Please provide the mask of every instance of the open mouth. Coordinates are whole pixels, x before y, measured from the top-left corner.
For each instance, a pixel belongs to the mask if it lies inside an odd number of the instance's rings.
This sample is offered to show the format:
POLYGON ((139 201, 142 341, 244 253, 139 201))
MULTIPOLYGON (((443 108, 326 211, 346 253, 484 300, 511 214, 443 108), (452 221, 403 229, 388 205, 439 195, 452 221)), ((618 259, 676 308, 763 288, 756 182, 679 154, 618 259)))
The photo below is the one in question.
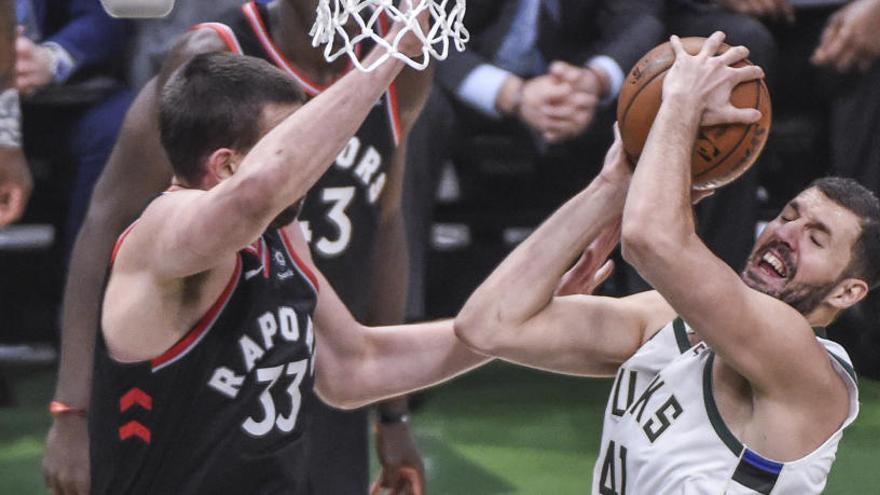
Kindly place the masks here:
POLYGON ((788 274, 788 270, 785 262, 777 255, 771 251, 767 250, 760 259, 758 265, 763 271, 769 275, 774 275, 781 278, 785 278, 788 274))
POLYGON ((783 246, 768 246, 756 260, 755 266, 760 272, 769 277, 779 279, 786 279, 792 277, 794 274, 793 264, 789 255, 783 248, 783 246))

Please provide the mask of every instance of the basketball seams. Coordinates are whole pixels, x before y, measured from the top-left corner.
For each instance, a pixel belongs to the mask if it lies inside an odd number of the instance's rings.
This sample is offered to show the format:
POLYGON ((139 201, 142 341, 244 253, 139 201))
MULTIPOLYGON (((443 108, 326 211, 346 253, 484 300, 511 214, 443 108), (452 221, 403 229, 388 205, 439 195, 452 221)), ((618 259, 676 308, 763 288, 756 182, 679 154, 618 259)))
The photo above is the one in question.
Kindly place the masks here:
MULTIPOLYGON (((755 124, 751 124, 744 127, 744 131, 741 136, 725 155, 713 165, 698 173, 694 178, 698 178, 711 171, 714 170, 726 162, 739 148, 747 136, 753 132, 755 128, 755 124)), ((760 102, 760 82, 755 81, 758 87, 757 93, 756 104, 753 108, 757 109, 760 102)))
MULTIPOLYGON (((665 64, 665 66, 660 71, 653 75, 635 91, 629 99, 629 101, 624 110, 622 116, 618 115, 618 121, 625 126, 627 119, 630 110, 638 99, 639 96, 644 90, 652 85, 655 79, 665 76, 672 64, 673 63, 665 64)), ((621 127, 621 133, 623 133, 623 129, 621 127)), ((629 155, 628 151, 626 155, 629 155)))
MULTIPOLYGON (((727 161, 734 153, 738 151, 744 140, 748 137, 752 136, 758 128, 757 123, 753 123, 745 127, 745 131, 737 142, 735 146, 731 147, 726 156, 710 167, 707 168, 694 176, 693 179, 698 179, 719 167, 727 161)), ((749 167, 742 167, 730 170, 737 172, 729 177, 725 177, 722 183, 713 186, 719 187, 731 182, 742 175, 749 167)), ((755 105, 751 108, 760 109, 762 94, 762 84, 761 80, 753 81, 757 86, 755 105)), ((760 155, 760 151, 763 150, 763 142, 756 153, 760 155)))

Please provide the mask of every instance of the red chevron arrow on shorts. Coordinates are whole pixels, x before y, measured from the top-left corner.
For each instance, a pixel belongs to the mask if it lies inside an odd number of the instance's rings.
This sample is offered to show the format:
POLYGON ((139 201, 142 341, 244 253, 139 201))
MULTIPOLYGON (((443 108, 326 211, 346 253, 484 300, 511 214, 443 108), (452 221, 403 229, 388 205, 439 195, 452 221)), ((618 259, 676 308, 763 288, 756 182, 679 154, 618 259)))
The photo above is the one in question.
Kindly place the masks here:
POLYGON ((137 387, 134 387, 123 395, 120 400, 120 411, 124 412, 136 404, 137 404, 147 410, 152 410, 152 397, 137 387))
POLYGON ((151 439, 151 433, 149 429, 137 421, 130 421, 119 428, 119 437, 121 441, 124 441, 131 437, 138 437, 147 444, 149 444, 151 439))

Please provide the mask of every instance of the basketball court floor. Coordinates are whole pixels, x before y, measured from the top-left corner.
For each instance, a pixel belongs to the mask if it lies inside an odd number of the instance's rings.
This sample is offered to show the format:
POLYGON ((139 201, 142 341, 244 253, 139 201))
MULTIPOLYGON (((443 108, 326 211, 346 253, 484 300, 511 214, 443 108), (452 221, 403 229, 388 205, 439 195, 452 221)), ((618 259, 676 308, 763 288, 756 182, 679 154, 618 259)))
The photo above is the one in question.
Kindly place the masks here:
MULTIPOLYGON (((431 391, 412 419, 428 473, 428 493, 442 495, 495 495, 499 494, 548 495, 584 494, 589 492, 592 468, 599 442, 603 411, 611 381, 552 376, 503 364, 495 364, 431 391)), ((55 375, 52 369, 15 369, 10 376, 17 406, 0 408, 0 495, 45 494, 39 466, 43 444, 50 419, 44 409, 50 398, 55 375)), ((862 409, 858 419, 846 432, 831 473, 826 495, 866 495, 880 493, 880 471, 877 467, 876 451, 880 441, 880 382, 862 379, 860 384, 862 409)))

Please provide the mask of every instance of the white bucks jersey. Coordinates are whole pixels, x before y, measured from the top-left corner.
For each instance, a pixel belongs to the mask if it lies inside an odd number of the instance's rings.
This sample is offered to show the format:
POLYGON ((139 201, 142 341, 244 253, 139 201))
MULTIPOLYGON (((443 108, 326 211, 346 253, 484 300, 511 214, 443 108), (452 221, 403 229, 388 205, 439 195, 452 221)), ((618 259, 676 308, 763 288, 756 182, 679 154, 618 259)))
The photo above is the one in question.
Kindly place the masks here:
POLYGON ((842 376, 849 389, 850 408, 846 421, 823 445, 799 460, 783 463, 764 458, 739 441, 728 428, 720 416, 713 395, 711 370, 715 354, 704 344, 690 345, 687 337, 689 330, 679 318, 657 333, 620 367, 606 408, 601 448, 593 473, 592 491, 593 495, 730 494, 781 494, 804 495, 822 493, 844 428, 854 420, 858 412, 858 392, 852 367, 845 351, 837 344, 822 338, 818 339, 828 352, 835 370, 842 376))

